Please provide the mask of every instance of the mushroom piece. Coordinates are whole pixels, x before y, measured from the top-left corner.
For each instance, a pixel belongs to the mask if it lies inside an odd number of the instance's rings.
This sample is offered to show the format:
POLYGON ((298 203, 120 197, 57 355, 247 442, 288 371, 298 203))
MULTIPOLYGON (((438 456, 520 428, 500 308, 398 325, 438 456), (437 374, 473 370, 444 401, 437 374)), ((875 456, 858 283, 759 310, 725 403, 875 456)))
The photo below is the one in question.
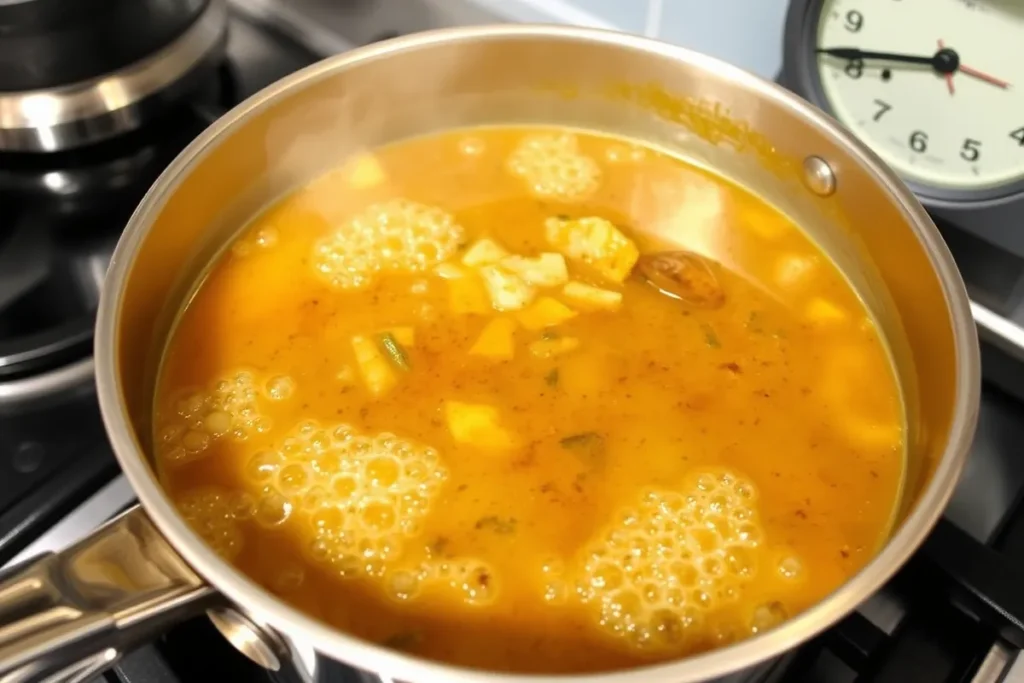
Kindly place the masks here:
POLYGON ((664 294, 695 307, 705 309, 717 309, 724 305, 726 297, 714 269, 717 264, 695 253, 681 250, 641 254, 634 271, 649 284, 664 294))

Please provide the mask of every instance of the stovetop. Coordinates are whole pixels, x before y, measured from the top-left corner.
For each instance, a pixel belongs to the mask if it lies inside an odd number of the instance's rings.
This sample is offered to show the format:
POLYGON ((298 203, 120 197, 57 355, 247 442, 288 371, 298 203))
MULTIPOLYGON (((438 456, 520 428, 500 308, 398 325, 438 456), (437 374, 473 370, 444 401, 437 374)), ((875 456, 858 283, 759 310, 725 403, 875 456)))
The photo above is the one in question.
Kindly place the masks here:
MULTIPOLYGON (((109 254, 125 221, 157 174, 202 129, 230 107, 271 82, 329 53, 398 33, 441 25, 492 20, 466 0, 353 0, 341 4, 323 0, 238 0, 231 20, 226 60, 192 99, 130 136, 73 153, 40 158, 0 156, 0 206, 4 206, 0 235, 0 565, 9 565, 42 551, 63 548, 132 502, 133 496, 108 447, 99 416, 88 355, 95 306, 109 254), (27 334, 45 341, 45 353, 28 353, 27 334)), ((774 683, 1024 683, 1024 663, 1015 666, 1024 641, 1024 462, 1015 449, 1024 442, 1024 405, 1005 390, 1007 382, 985 382, 979 428, 968 464, 944 519, 922 548, 892 582, 847 619, 806 645, 785 655, 757 679, 774 683)), ((270 675, 232 648, 205 618, 196 618, 130 654, 97 681, 115 683, 182 683, 196 681, 286 681, 287 674, 270 675)), ((947 235, 974 297, 998 311, 1013 309, 1022 295, 1014 285, 1024 268, 954 232, 947 235), (977 268, 980 261, 1000 266, 977 268)), ((985 377, 1024 378, 1024 351, 984 344, 985 377)), ((336 663, 317 659, 317 683, 377 680, 336 663)))
POLYGON ((281 38, 274 37, 237 18, 232 22, 227 59, 188 101, 142 129, 124 137, 77 151, 50 155, 0 154, 0 205, 4 208, 0 231, 0 455, 11 470, 0 477, 0 564, 6 563, 35 538, 92 495, 119 472, 100 423, 91 370, 92 327, 106 265, 123 225, 152 182, 185 145, 228 108, 275 80, 316 60, 312 53, 281 38))

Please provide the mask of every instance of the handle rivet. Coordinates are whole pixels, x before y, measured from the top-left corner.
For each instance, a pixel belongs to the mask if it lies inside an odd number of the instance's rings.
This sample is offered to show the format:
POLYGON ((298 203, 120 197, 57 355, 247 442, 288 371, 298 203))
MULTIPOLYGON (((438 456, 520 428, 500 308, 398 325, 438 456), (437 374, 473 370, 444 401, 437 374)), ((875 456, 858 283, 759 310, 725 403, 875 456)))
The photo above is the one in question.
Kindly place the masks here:
POLYGON ((819 156, 807 156, 803 162, 804 182, 808 189, 818 196, 825 197, 832 195, 836 189, 836 178, 833 170, 829 164, 819 156))

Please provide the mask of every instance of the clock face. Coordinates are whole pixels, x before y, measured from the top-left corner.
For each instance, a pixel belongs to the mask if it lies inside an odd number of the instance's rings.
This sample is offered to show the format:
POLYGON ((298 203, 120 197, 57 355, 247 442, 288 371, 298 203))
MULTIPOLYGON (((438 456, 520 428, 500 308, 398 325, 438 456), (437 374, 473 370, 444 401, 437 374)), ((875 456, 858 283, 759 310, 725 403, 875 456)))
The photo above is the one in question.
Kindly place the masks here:
POLYGON ((834 116, 867 144, 905 179, 925 186, 965 191, 989 189, 1024 179, 1024 0, 823 0, 816 49, 843 48, 915 58, 921 63, 871 56, 848 58, 819 53, 817 57, 822 89, 834 116))

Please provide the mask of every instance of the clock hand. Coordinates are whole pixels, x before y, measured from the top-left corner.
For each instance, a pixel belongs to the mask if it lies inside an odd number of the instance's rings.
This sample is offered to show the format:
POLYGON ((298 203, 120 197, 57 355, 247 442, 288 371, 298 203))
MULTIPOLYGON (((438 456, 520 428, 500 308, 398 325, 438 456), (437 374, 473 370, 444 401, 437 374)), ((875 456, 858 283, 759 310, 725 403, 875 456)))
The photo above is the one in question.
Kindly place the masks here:
POLYGON ((963 73, 1001 88, 1006 89, 1010 87, 1009 83, 988 74, 960 64, 959 70, 963 73))
POLYGON ((947 48, 941 49, 932 56, 925 56, 863 50, 858 48, 836 47, 838 48, 819 48, 815 52, 848 60, 865 59, 874 59, 913 64, 920 64, 930 66, 939 73, 954 73, 959 65, 959 58, 955 51, 947 48))
MULTIPOLYGON (((947 86, 948 91, 951 96, 955 96, 955 88, 952 73, 946 73, 944 75, 947 86)), ((938 41, 938 47, 941 52, 945 47, 944 42, 941 38, 938 41)))
MULTIPOLYGON (((1011 85, 1007 82, 968 66, 958 63, 957 70, 967 75, 1004 89, 1008 89, 1011 85)), ((953 78, 950 72, 945 75, 950 94, 954 94, 953 78)), ((943 40, 939 38, 938 43, 940 51, 946 49, 943 40)))
MULTIPOLYGON (((864 50, 858 48, 842 47, 834 48, 818 48, 815 52, 848 60, 865 59, 875 59, 902 63, 927 65, 932 67, 936 72, 949 76, 959 70, 965 74, 1004 89, 1009 89, 1010 83, 973 68, 961 65, 958 54, 950 48, 943 47, 931 57, 894 53, 864 50)), ((947 78, 947 86, 951 86, 950 78, 947 78)), ((951 95, 954 88, 950 87, 951 95)))

